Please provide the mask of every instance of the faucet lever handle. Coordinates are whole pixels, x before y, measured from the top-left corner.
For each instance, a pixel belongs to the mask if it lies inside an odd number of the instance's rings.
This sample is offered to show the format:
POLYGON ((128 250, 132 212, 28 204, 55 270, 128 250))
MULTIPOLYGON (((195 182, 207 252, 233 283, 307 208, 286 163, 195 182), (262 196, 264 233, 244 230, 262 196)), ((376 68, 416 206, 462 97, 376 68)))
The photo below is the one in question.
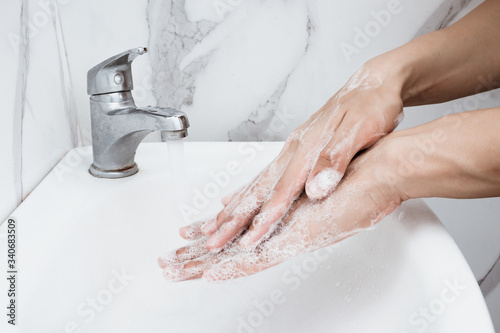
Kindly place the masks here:
POLYGON ((147 47, 138 47, 121 53, 110 58, 100 63, 89 70, 87 74, 87 93, 91 95, 101 94, 124 91, 128 91, 133 89, 133 83, 131 67, 132 61, 138 56, 147 52, 147 47))

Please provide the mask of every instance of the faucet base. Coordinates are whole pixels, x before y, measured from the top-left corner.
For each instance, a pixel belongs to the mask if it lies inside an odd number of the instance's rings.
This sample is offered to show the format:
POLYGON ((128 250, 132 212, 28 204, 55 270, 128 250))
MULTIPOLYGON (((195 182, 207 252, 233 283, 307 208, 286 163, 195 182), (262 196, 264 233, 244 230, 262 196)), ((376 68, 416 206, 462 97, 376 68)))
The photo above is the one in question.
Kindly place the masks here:
POLYGON ((113 179, 122 178, 134 175, 135 174, 139 171, 138 167, 136 163, 134 163, 134 165, 128 168, 119 170, 104 170, 95 166, 96 165, 92 164, 89 169, 89 172, 92 176, 100 178, 104 178, 113 179))

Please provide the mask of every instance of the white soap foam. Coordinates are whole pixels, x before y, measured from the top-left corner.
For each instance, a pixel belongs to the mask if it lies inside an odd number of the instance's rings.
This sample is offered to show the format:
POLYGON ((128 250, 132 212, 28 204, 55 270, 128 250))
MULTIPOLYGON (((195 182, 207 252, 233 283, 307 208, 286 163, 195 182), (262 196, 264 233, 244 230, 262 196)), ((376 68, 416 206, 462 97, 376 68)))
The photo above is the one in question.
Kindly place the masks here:
POLYGON ((321 199, 333 191, 340 181, 343 175, 334 168, 328 168, 323 170, 315 176, 312 180, 307 183, 307 195, 312 199, 321 199))

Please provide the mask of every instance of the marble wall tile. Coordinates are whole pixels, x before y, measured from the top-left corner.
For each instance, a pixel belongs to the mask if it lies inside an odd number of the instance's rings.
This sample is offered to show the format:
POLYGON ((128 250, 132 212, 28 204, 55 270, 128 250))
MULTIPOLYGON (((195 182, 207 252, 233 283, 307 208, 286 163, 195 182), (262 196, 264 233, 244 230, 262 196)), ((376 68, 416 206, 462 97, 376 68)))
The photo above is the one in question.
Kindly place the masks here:
MULTIPOLYGON (((221 8, 214 8, 214 1, 196 0, 167 2, 151 1, 148 13, 152 32, 150 46, 152 50, 152 64, 155 69, 154 82, 155 94, 160 105, 168 103, 187 112, 192 120, 191 140, 284 140, 291 131, 303 122, 325 102, 366 60, 400 45, 413 38, 439 7, 451 1, 378 1, 334 2, 326 0, 306 1, 217 2, 226 4, 221 8), (392 10, 388 16, 382 16, 392 10)), ((442 19, 449 17, 448 13, 440 13, 442 19)))
POLYGON ((31 35, 29 39, 29 64, 27 70, 27 78, 24 105, 22 154, 23 164, 23 195, 27 195, 68 151, 79 144, 75 118, 70 109, 71 102, 66 90, 66 79, 69 74, 65 62, 65 49, 64 40, 60 31, 60 20, 58 10, 59 3, 55 1, 50 2, 39 1, 30 3, 28 13, 31 35))
POLYGON ((21 202, 22 196, 21 173, 20 165, 21 159, 21 150, 22 110, 18 107, 22 97, 22 69, 18 66, 24 62, 24 53, 20 51, 22 41, 18 38, 21 34, 21 18, 22 0, 11 1, 10 10, 0 10, 0 47, 2 54, 0 61, 0 73, 2 73, 2 80, 0 80, 0 100, 2 104, 0 112, 2 119, 0 123, 0 160, 1 164, 0 181, 0 224, 6 217, 21 202))

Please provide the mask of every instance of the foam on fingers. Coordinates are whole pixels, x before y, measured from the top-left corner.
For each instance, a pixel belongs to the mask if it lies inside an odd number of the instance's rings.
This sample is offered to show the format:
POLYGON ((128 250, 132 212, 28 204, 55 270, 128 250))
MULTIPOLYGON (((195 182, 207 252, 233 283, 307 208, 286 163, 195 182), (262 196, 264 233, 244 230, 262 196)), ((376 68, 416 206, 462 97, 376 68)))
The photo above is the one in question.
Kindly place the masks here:
POLYGON ((187 240, 195 240, 199 239, 204 236, 201 230, 203 226, 211 221, 211 220, 208 221, 201 221, 193 223, 190 225, 183 227, 179 229, 179 233, 181 237, 187 240))
POLYGON ((197 241, 185 247, 178 249, 174 251, 171 251, 164 255, 158 258, 158 263, 160 268, 164 268, 168 266, 178 264, 190 260, 201 257, 209 252, 208 251, 205 246, 207 238, 202 238, 197 241))
POLYGON ((178 282, 187 280, 192 279, 200 278, 203 273, 205 268, 203 264, 195 262, 195 264, 189 267, 186 267, 186 264, 178 264, 167 266, 163 271, 163 276, 168 280, 172 282, 178 282))
POLYGON ((319 200, 325 197, 329 194, 335 189, 342 178, 343 175, 340 172, 333 168, 327 168, 318 173, 313 179, 307 182, 306 188, 306 192, 309 198, 315 200, 319 200))
POLYGON ((212 282, 228 280, 243 277, 247 275, 243 269, 242 265, 238 265, 234 259, 219 264, 214 266, 207 270, 203 273, 202 278, 207 281, 212 282))
POLYGON ((217 221, 216 219, 212 219, 201 227, 201 231, 204 236, 209 236, 216 232, 219 226, 218 227, 217 221))

